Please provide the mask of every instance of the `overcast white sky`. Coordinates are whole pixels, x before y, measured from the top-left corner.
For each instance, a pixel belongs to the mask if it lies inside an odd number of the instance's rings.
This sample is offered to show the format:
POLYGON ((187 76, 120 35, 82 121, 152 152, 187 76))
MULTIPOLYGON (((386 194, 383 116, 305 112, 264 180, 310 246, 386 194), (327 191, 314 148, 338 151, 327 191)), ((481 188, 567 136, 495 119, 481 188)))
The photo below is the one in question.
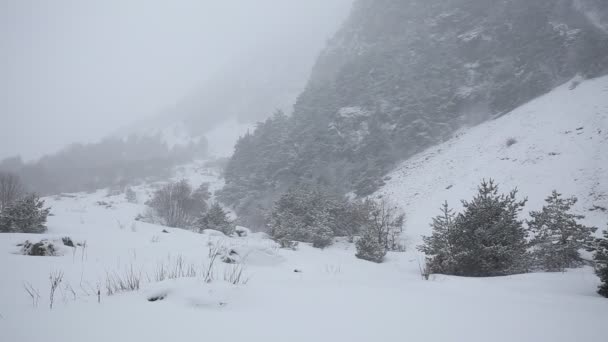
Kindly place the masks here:
POLYGON ((314 35, 320 49, 324 40, 330 36, 348 11, 352 0, 98 0, 0 0, 0 158, 20 154, 29 159, 54 151, 71 142, 96 140, 134 121, 157 113, 166 107, 174 104, 202 83, 211 75, 258 46, 280 45, 287 39, 307 39, 308 35, 314 35))

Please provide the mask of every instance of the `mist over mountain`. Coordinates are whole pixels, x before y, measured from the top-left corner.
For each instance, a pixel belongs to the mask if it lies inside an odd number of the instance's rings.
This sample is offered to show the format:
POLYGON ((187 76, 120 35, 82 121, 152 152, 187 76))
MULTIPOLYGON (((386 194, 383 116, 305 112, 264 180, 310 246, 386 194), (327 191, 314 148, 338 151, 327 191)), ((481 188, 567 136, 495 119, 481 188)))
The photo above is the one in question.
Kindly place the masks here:
POLYGON ((399 161, 448 138, 458 129, 497 117, 573 78, 592 78, 608 72, 608 37, 604 23, 608 4, 599 1, 561 0, 500 0, 439 0, 419 2, 388 0, 376 1, 358 0, 348 20, 328 44, 314 66, 309 84, 297 100, 292 116, 278 114, 241 139, 226 170, 226 186, 220 196, 245 217, 252 216, 249 221, 262 222, 259 213, 269 206, 282 191, 297 183, 321 184, 340 193, 352 191, 359 195, 369 194, 383 184, 383 176, 399 161))
MULTIPOLYGON (((144 85, 145 79, 129 78, 124 85, 116 84, 121 77, 114 68, 107 75, 114 75, 113 86, 107 85, 105 75, 87 83, 79 83, 78 88, 88 97, 119 92, 121 97, 129 97, 129 102, 107 101, 101 106, 92 105, 93 101, 87 102, 82 115, 76 110, 84 100, 76 92, 59 94, 67 98, 62 106, 53 98, 53 105, 38 109, 46 120, 52 118, 63 122, 59 131, 37 126, 41 120, 34 120, 28 130, 33 133, 42 130, 32 142, 20 137, 11 138, 16 129, 8 132, 10 126, 23 121, 20 117, 10 121, 2 129, 7 131, 0 141, 0 155, 13 151, 15 156, 0 162, 0 171, 19 172, 31 189, 43 194, 122 186, 140 179, 166 177, 171 168, 186 161, 209 156, 226 157, 231 155, 235 141, 257 122, 271 115, 277 109, 290 111, 298 95, 304 88, 315 60, 324 45, 347 15, 352 0, 316 1, 301 3, 270 0, 247 4, 217 4, 184 0, 172 6, 157 4, 147 7, 151 17, 139 18, 142 24, 154 27, 141 45, 151 44, 154 49, 138 50, 131 46, 121 46, 120 53, 142 59, 136 66, 169 64, 175 74, 165 77, 168 82, 153 82, 144 85), (127 117, 137 118, 143 116, 138 109, 171 97, 181 89, 182 94, 162 107, 150 111, 146 117, 98 138, 112 119, 124 122, 127 117), (81 126, 74 130, 73 125, 91 116, 91 121, 100 120, 100 115, 108 117, 93 134, 81 126), (61 130, 71 137, 86 136, 51 154, 57 142, 66 139, 57 134, 61 130), (172 36, 179 40, 167 44, 167 60, 152 39, 156 31, 157 44, 162 44, 172 36), (33 160, 31 150, 24 148, 28 145, 42 145, 38 150, 49 153, 33 160), (156 17, 171 21, 177 18, 184 21, 173 25, 166 23, 158 27, 150 21, 156 17), (157 96, 148 88, 166 87, 172 89, 157 96), (74 112, 55 115, 63 106, 74 112), (138 82, 127 91, 116 90, 138 82), (188 76, 180 75, 181 68, 187 68, 188 76), (173 54, 180 65, 171 65, 173 54), (193 13, 184 13, 189 7, 193 13), (185 84, 191 87, 184 92, 185 84)), ((102 10, 88 29, 101 29, 100 36, 110 36, 119 44, 141 34, 133 25, 126 25, 122 33, 97 27, 97 22, 109 14, 102 10)), ((2 104, 6 115, 35 107, 43 107, 44 99, 25 105, 27 94, 21 93, 2 104)), ((25 88, 23 76, 17 76, 23 65, 11 60, 11 78, 15 78, 14 92, 25 88)), ((170 72, 149 67, 146 77, 158 77, 170 72)), ((15 6, 15 13, 33 11, 36 18, 43 14, 26 7, 15 6)), ((66 6, 72 11, 89 10, 86 6, 66 6)), ((96 75, 104 68, 102 64, 87 71, 96 75)), ((77 34, 78 46, 89 46, 77 34)), ((59 73, 49 61, 49 74, 59 73)), ((64 54, 72 50, 65 48, 58 52, 64 54)), ((44 98, 56 89, 50 87, 44 98)), ((104 11, 117 4, 108 3, 104 11)), ((88 53, 83 48, 74 53, 88 53)), ((50 23, 35 23, 42 27, 50 23)), ((77 66, 72 68, 67 71, 78 71, 77 66)), ((31 77, 43 77, 41 73, 31 77)), ((53 37, 51 32, 44 37, 53 37)), ((52 25, 54 17, 48 20, 52 25)))
MULTIPOLYGON (((10 0, 0 3, 0 48, 3 52, 0 65, 0 90, 3 95, 0 101, 0 159, 18 154, 30 161, 55 152, 72 143, 94 143, 135 122, 158 115, 164 111, 176 116, 182 115, 182 110, 170 111, 184 102, 205 103, 205 93, 210 93, 215 101, 217 88, 233 88, 251 77, 246 69, 251 64, 269 71, 268 79, 274 78, 272 65, 294 63, 292 72, 282 74, 287 80, 304 72, 299 88, 305 84, 311 65, 328 38, 334 33, 348 12, 352 0, 279 0, 233 1, 193 0, 157 1, 137 0, 80 1, 62 0, 50 2, 42 0, 23 1, 10 0), (240 69, 244 71, 241 81, 235 71, 240 69), (25 131, 38 139, 27 139, 25 131), (223 79, 224 85, 213 86, 223 79)), ((204 105, 186 105, 186 109, 196 110, 204 105)), ((222 117, 221 113, 206 113, 208 117, 222 117)))

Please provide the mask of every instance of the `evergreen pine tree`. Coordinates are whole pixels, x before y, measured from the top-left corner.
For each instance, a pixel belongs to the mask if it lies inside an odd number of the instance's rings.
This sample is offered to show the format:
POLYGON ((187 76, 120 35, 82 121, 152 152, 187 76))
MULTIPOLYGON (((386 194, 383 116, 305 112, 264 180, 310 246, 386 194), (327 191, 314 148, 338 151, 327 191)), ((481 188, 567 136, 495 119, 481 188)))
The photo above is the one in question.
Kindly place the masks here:
POLYGON ((357 258, 377 263, 381 263, 384 259, 387 253, 387 249, 383 243, 378 240, 378 236, 370 229, 366 229, 364 235, 357 241, 356 246, 357 251, 356 256, 357 258))
POLYGON ((442 210, 442 214, 433 220, 433 235, 424 239, 424 243, 419 249, 426 253, 434 272, 465 276, 494 276, 510 274, 525 271, 526 267, 526 232, 518 216, 527 201, 516 201, 517 190, 513 190, 507 195, 498 193, 498 187, 493 180, 485 181, 478 187, 478 194, 470 201, 462 201, 465 210, 454 218, 446 203, 442 210))
POLYGON ((608 229, 603 232, 603 237, 596 240, 596 250, 594 255, 594 259, 596 266, 596 273, 600 279, 601 283, 598 289, 598 293, 604 297, 608 297, 608 229))
POLYGON ((208 211, 203 214, 197 221, 197 227, 201 233, 205 230, 210 229, 219 231, 227 235, 231 235, 234 231, 234 225, 232 221, 228 218, 226 211, 222 208, 220 204, 216 202, 210 207, 208 211))
POLYGON ((46 225, 47 218, 50 212, 50 208, 44 208, 44 201, 34 194, 30 194, 5 207, 0 213, 0 232, 11 232, 34 233, 43 233, 47 230, 46 225))
POLYGON ((331 219, 328 211, 322 211, 318 212, 315 218, 315 223, 311 230, 310 235, 311 235, 310 239, 314 248, 324 248, 332 244, 334 235, 333 231, 331 227, 331 219))
POLYGON ((334 209, 337 207, 332 198, 326 193, 320 189, 314 186, 302 185, 291 189, 279 198, 274 207, 271 213, 269 226, 271 236, 278 241, 295 241, 312 243, 314 247, 323 248, 331 244, 337 228, 335 221, 334 209))
POLYGON ((540 266, 547 271, 562 271, 567 268, 582 266, 582 260, 579 251, 581 249, 590 249, 593 242, 593 234, 598 228, 584 226, 576 221, 584 219, 584 215, 577 215, 570 212, 571 208, 577 201, 577 197, 563 198, 557 191, 553 191, 551 195, 546 199, 546 205, 539 211, 534 211, 529 214, 533 219, 528 221, 529 231, 535 235, 530 243, 534 246, 533 256, 540 266))
POLYGON ((464 211, 455 218, 455 227, 458 233, 454 235, 453 251, 456 267, 455 273, 459 275, 472 276, 492 276, 503 275, 521 272, 526 269, 526 252, 527 248, 526 235, 522 221, 518 220, 518 215, 522 210, 528 200, 516 201, 517 190, 513 190, 508 195, 498 193, 498 187, 491 178, 488 182, 483 180, 478 189, 478 193, 471 202, 463 201, 464 211))
POLYGON ((434 218, 431 223, 432 231, 432 236, 423 236, 423 245, 418 246, 418 250, 424 253, 427 257, 427 265, 431 273, 442 273, 447 274, 454 273, 456 269, 452 246, 455 236, 454 221, 455 215, 448 205, 447 201, 441 206, 441 214, 434 218))

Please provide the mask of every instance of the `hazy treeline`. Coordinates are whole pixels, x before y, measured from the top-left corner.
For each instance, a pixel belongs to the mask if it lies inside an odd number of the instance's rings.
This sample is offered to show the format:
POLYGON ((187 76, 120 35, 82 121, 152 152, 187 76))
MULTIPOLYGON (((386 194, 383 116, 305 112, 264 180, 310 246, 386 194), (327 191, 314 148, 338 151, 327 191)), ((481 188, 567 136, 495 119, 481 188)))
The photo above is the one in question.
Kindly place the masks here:
POLYGON ((130 137, 125 139, 117 138, 108 138, 97 143, 85 144, 74 144, 55 154, 42 157, 39 161, 24 163, 20 157, 8 158, 0 162, 0 171, 12 172, 19 175, 30 191, 34 191, 43 195, 67 192, 90 191, 107 187, 121 187, 138 180, 146 178, 165 178, 170 175, 172 167, 180 163, 186 162, 198 157, 204 157, 207 152, 207 142, 202 138, 200 142, 184 146, 169 147, 158 134, 157 136, 130 137))

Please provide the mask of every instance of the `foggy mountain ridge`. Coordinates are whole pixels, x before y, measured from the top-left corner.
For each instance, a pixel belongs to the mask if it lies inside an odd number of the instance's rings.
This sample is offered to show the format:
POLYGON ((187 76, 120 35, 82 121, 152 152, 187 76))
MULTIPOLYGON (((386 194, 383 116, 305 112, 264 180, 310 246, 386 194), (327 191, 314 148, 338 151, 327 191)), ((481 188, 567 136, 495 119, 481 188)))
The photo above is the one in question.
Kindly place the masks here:
MULTIPOLYGON (((179 135, 193 139, 207 134, 214 129, 224 124, 230 130, 239 125, 239 132, 230 143, 231 150, 237 137, 245 133, 248 128, 269 117, 277 110, 290 114, 298 96, 304 89, 315 61, 328 40, 333 35, 348 12, 332 14, 331 10, 327 13, 317 13, 318 19, 313 23, 315 27, 309 32, 305 30, 287 31, 278 44, 274 41, 261 40, 257 46, 236 57, 223 68, 212 72, 206 81, 174 104, 167 107, 157 114, 143 119, 118 130, 113 136, 152 135, 169 130, 179 131, 179 135), (325 16, 334 20, 329 21, 325 16)), ((350 0, 335 1, 335 7, 339 9, 350 3, 350 0)))
MULTIPOLYGON (((311 66, 320 50, 348 13, 352 0, 296 0, 222 1, 201 0, 149 1, 75 1, 60 0, 55 2, 10 0, 0 3, 0 48, 4 51, 0 71, 4 76, 0 84, 4 96, 0 102, 0 118, 4 119, 0 139, 0 159, 20 154, 28 162, 53 153, 72 143, 90 143, 98 141, 133 123, 164 112, 168 115, 203 116, 210 118, 226 116, 213 104, 211 113, 200 113, 199 107, 205 109, 205 93, 212 93, 211 100, 221 97, 231 105, 236 99, 227 96, 230 90, 240 83, 238 79, 227 80, 238 75, 238 69, 248 79, 248 68, 259 67, 269 71, 268 79, 274 79, 272 65, 287 65, 293 72, 283 72, 286 81, 293 76, 298 82, 293 98, 305 84, 311 66), (29 139, 20 132, 26 130, 39 139, 29 139)), ((271 114, 252 113, 251 117, 244 110, 239 115, 249 123, 271 114)), ((271 106, 272 110, 283 104, 279 101, 271 106)))
MULTIPOLYGON (((156 178, 167 176, 173 166, 196 158, 229 156, 232 152, 235 141, 258 121, 270 116, 276 110, 290 111, 297 96, 306 84, 314 60, 327 40, 335 31, 346 14, 350 0, 340 0, 299 4, 276 3, 269 0, 252 7, 260 11, 273 4, 277 12, 270 15, 268 23, 258 23, 259 18, 248 18, 244 23, 252 24, 252 33, 259 31, 266 34, 250 41, 248 36, 229 44, 232 48, 216 52, 225 59, 220 68, 209 69, 204 58, 192 72, 205 74, 202 81, 179 100, 154 114, 118 129, 103 138, 84 143, 76 143, 33 160, 10 157, 0 162, 0 171, 19 172, 31 189, 43 194, 91 190, 101 187, 117 187, 149 177, 156 178), (316 26, 303 31, 299 22, 312 17, 316 26), (156 153, 131 154, 131 151, 141 150, 143 144, 156 153), (107 154, 113 148, 122 153, 107 154), (288 17, 296 16, 294 20, 285 23, 288 17)), ((205 4, 191 4, 199 11, 205 4)), ((247 5, 233 15, 241 15, 247 5)))
MULTIPOLYGON (((251 56, 251 60, 244 60, 230 68, 214 73, 213 77, 202 86, 175 104, 164 109, 161 113, 134 123, 117 131, 113 136, 124 137, 134 134, 139 136, 154 135, 158 133, 167 137, 167 142, 171 145, 175 139, 170 138, 171 130, 186 141, 201 137, 222 124, 232 121, 244 126, 249 126, 268 117, 277 109, 290 113, 297 96, 304 88, 314 57, 305 58, 301 56, 294 59, 285 58, 278 61, 276 57, 271 61, 263 60, 263 56, 251 56)), ((292 47, 291 53, 295 53, 296 48, 292 47)))
POLYGON ((265 220, 258 214, 269 208, 280 193, 297 183, 323 184, 342 194, 353 190, 360 196, 369 194, 383 184, 383 176, 401 160, 447 139, 460 128, 477 124, 505 113, 576 77, 593 78, 608 72, 608 35, 599 24, 607 11, 608 3, 599 1, 561 0, 512 0, 508 1, 464 0, 409 2, 393 0, 378 1, 358 0, 344 25, 330 41, 315 64, 310 81, 296 103, 292 117, 277 116, 268 120, 253 133, 240 140, 226 170, 226 184, 219 197, 234 207, 247 224, 259 224, 265 220))

